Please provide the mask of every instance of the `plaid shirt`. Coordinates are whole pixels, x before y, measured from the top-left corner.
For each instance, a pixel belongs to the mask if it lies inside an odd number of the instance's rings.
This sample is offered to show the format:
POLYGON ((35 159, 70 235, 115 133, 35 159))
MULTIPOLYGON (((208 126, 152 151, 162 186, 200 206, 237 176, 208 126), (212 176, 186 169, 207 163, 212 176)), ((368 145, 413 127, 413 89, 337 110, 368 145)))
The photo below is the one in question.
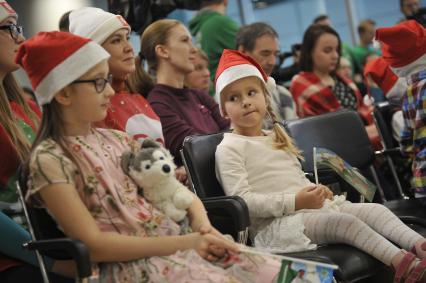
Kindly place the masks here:
POLYGON ((402 151, 413 158, 413 185, 415 189, 416 197, 426 197, 426 88, 426 70, 424 70, 413 74, 407 79, 408 87, 403 99, 403 107, 404 127, 401 133, 401 145, 402 151))
MULTIPOLYGON (((318 76, 312 72, 301 72, 293 78, 290 89, 296 104, 297 110, 297 114, 301 117, 313 116, 335 111, 341 109, 342 106, 331 88, 322 84, 318 76)), ((353 82, 342 77, 338 76, 338 79, 347 85, 352 91, 356 98, 357 102, 356 110, 361 116, 366 124, 369 125, 373 123, 373 119, 371 114, 374 108, 365 105, 363 102, 362 97, 357 87, 353 82)))

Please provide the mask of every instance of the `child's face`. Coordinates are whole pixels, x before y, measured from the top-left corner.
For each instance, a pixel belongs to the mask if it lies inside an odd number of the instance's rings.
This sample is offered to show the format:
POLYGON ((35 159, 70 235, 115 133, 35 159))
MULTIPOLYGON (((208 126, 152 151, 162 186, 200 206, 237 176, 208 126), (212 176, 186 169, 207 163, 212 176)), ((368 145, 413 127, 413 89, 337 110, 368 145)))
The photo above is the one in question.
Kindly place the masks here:
POLYGON ((334 34, 324 33, 318 38, 313 50, 312 49, 313 70, 322 73, 330 73, 337 69, 336 68, 338 64, 339 58, 338 43, 338 39, 334 34))
POLYGON ((110 73, 116 78, 121 78, 125 77, 131 73, 135 71, 135 63, 133 47, 129 41, 129 34, 128 30, 123 28, 115 32, 109 37, 105 41, 102 46, 111 56, 108 62, 109 63, 110 73))
POLYGON ((263 83, 256 77, 247 77, 238 80, 230 84, 221 92, 224 100, 224 113, 231 121, 235 133, 245 135, 260 135, 262 127, 263 120, 267 112, 266 107, 265 95, 263 83))
MULTIPOLYGON (((72 117, 76 123, 90 123, 100 121, 106 117, 110 99, 114 92, 109 83, 105 83, 105 87, 102 91, 101 89, 105 81, 99 80, 97 81, 102 83, 96 87, 94 82, 72 83, 64 89, 69 100, 66 104, 64 110, 71 114, 72 117)), ((77 79, 77 81, 86 80, 107 79, 109 73, 108 62, 105 60, 98 64, 81 77, 77 79)))
MULTIPOLYGON (((19 65, 14 62, 15 55, 20 45, 24 40, 23 34, 19 34, 16 39, 12 38, 11 31, 8 29, 2 29, 0 32, 0 71, 2 74, 6 74, 16 70, 19 68, 19 65)), ((17 25, 16 19, 14 17, 10 17, 0 22, 0 27, 3 27, 13 25, 17 25)))
POLYGON ((208 91, 210 82, 210 72, 208 68, 208 63, 199 53, 195 56, 194 65, 195 69, 185 77, 185 83, 188 87, 192 88, 205 90, 208 91))

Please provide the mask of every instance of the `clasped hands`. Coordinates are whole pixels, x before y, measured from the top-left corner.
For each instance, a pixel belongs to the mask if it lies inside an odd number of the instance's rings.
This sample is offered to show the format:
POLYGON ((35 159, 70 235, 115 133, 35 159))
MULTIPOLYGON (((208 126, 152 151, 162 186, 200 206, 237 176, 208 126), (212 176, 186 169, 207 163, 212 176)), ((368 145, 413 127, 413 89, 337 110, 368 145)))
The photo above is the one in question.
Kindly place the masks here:
POLYGON ((295 210, 306 209, 318 209, 322 207, 324 203, 325 199, 333 200, 333 192, 327 187, 320 184, 315 186, 309 186, 303 189, 296 194, 295 205, 295 210))

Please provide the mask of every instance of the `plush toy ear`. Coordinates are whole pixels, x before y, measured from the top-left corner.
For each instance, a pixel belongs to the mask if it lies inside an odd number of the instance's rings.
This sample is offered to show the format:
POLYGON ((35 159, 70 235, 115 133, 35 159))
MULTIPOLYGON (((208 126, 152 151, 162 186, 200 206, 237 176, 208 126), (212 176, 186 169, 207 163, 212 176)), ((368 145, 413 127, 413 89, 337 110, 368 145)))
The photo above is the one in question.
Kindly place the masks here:
POLYGON ((149 138, 148 138, 144 140, 142 144, 141 148, 160 148, 160 145, 156 142, 153 140, 149 138))
POLYGON ((128 174, 130 169, 129 167, 135 157, 134 153, 131 151, 126 151, 122 154, 121 161, 121 165, 122 169, 125 174, 128 174))

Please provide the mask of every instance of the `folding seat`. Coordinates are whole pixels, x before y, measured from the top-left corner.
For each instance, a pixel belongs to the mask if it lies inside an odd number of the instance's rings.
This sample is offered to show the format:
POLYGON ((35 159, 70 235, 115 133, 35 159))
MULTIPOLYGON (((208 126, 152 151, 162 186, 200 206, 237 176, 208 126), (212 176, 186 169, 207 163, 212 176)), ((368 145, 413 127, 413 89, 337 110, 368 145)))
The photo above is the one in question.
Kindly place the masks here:
MULTIPOLYGON (((374 182, 378 187, 378 191, 382 199, 385 200, 383 190, 387 188, 382 187, 373 164, 377 154, 386 154, 386 151, 375 153, 370 142, 362 120, 356 112, 347 110, 342 110, 321 115, 295 120, 287 121, 285 126, 290 135, 294 138, 296 145, 303 151, 303 155, 305 159, 302 163, 303 169, 307 172, 313 172, 314 167, 313 162, 313 147, 321 147, 326 148, 334 152, 353 166, 362 171, 370 170, 374 182)), ((426 208, 421 206, 417 199, 399 199, 401 200, 384 201, 383 204, 396 214, 404 222, 422 235, 426 235, 426 208)))
MULTIPOLYGON (((290 253, 285 255, 322 262, 335 264, 339 266, 339 269, 335 271, 335 278, 340 282, 359 282, 373 278, 377 282, 386 282, 389 278, 390 270, 383 264, 371 256, 361 251, 354 247, 342 244, 320 246, 317 250, 295 253, 290 253)), ((215 154, 216 148, 223 138, 223 133, 209 135, 190 136, 185 139, 183 145, 182 154, 185 166, 193 189, 201 199, 211 197, 218 197, 226 195, 215 177, 215 154)), ((240 216, 249 219, 248 210, 245 210, 246 214, 240 216)))

